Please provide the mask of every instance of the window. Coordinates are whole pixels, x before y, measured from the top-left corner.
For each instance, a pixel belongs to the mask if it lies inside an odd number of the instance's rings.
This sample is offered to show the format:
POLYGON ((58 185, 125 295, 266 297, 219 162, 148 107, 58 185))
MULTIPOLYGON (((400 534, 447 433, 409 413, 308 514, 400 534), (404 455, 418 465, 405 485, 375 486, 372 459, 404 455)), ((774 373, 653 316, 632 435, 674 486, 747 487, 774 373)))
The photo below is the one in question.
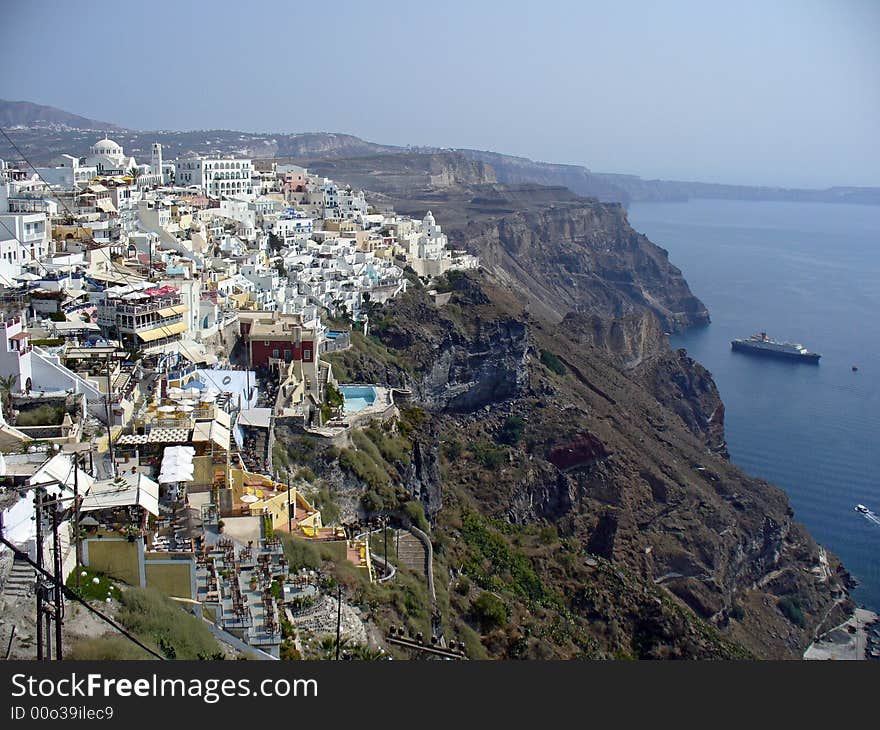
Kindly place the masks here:
POLYGON ((279 350, 277 349, 273 349, 273 353, 272 357, 277 359, 279 356, 279 350))
POLYGON ((311 361, 311 352, 309 349, 305 349, 304 351, 303 349, 303 359, 306 361, 311 361))

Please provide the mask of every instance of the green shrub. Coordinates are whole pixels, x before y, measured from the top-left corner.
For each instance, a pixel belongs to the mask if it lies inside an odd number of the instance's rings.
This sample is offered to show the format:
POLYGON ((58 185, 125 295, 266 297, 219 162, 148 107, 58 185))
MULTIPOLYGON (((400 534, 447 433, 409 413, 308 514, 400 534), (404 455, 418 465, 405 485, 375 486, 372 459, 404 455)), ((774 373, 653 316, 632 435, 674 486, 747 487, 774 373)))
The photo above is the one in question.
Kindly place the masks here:
POLYGON ((315 570, 320 567, 321 559, 318 551, 314 544, 306 540, 285 533, 281 535, 282 543, 285 556, 288 561, 290 572, 297 572, 302 569, 315 570))
POLYGON ((317 480, 317 476, 311 468, 307 467, 303 467, 295 473, 294 478, 302 481, 313 482, 317 480))
POLYGON ((76 588, 76 576, 75 571, 70 573, 66 582, 67 587, 73 589, 83 600, 104 602, 108 596, 117 601, 121 599, 121 591, 111 579, 103 574, 81 566, 80 572, 86 575, 80 577, 80 589, 76 588), (97 579, 97 584, 93 581, 97 579))
POLYGON ((120 635, 110 634, 98 637, 82 638, 76 641, 65 653, 65 659, 87 661, 140 660, 148 660, 154 657, 128 639, 120 635))
POLYGON ((786 597, 780 600, 777 605, 780 610, 787 619, 792 623, 803 629, 806 625, 806 621, 801 606, 797 600, 786 597))
POLYGON ((473 602, 473 613, 475 620, 479 623, 481 630, 485 633, 506 624, 509 617, 509 610, 507 605, 493 593, 488 592, 484 592, 473 602))
POLYGON ((483 517, 473 512, 469 512, 464 515, 462 522, 462 537, 472 553, 465 565, 465 570, 475 583, 484 588, 499 591, 509 591, 524 598, 542 603, 553 603, 555 599, 541 580, 528 557, 510 546, 500 533, 488 527, 483 517))
POLYGON ((738 604, 733 604, 729 612, 729 617, 736 620, 740 620, 744 618, 745 612, 742 606, 738 604))
POLYGON ((507 451, 503 448, 498 448, 487 442, 476 442, 469 448, 474 456, 486 469, 495 470, 502 466, 507 459, 507 451))
POLYGON ((516 445, 522 438, 526 424, 524 419, 519 416, 514 415, 507 418, 504 423, 498 435, 498 441, 503 444, 512 445, 516 445))
POLYGON ((221 648, 202 621, 190 614, 154 588, 129 588, 121 594, 122 607, 116 616, 119 622, 146 643, 154 646, 169 658, 188 659, 212 658, 222 654, 221 648))
POLYGON ((420 502, 414 501, 408 501, 403 506, 404 512, 414 525, 424 532, 430 532, 430 526, 424 512, 423 506, 420 502))
POLYGON ((324 402, 335 409, 343 406, 344 402, 344 398, 340 390, 332 383, 328 382, 325 386, 324 397, 324 402))
POLYGON ((456 439, 450 439, 443 444, 443 452, 449 461, 456 461, 461 455, 463 451, 462 443, 456 439))
POLYGON ((385 506, 383 498, 377 492, 370 490, 361 495, 360 502, 365 512, 369 514, 383 511, 385 506))
POLYGON ((405 465, 409 465, 411 458, 410 456, 412 448, 411 442, 402 436, 396 436, 385 433, 374 425, 364 430, 364 435, 375 445, 383 459, 390 463, 401 463, 405 465))
POLYGON ((341 514, 341 510, 334 500, 332 495, 328 489, 321 489, 315 494, 311 500, 314 506, 321 512, 322 521, 325 525, 337 523, 341 514))
POLYGON ((374 490, 389 485, 391 480, 386 470, 382 467, 364 451, 349 449, 342 449, 339 456, 339 463, 342 468, 355 476, 374 490))
POLYGON ((567 369, 558 357, 552 352, 548 350, 542 349, 541 351, 540 360, 543 365, 558 375, 562 376, 566 374, 567 369))

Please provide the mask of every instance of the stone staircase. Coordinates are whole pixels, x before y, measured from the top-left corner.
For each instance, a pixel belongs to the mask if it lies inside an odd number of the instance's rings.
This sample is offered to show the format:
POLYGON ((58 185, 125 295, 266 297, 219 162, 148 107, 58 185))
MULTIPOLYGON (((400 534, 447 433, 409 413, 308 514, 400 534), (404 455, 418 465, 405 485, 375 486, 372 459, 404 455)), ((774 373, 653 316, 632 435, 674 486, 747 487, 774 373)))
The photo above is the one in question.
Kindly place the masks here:
POLYGON ((424 546, 416 537, 409 532, 404 530, 399 530, 398 535, 394 537, 397 542, 398 558, 398 563, 410 569, 423 574, 426 572, 426 558, 424 546))
POLYGON ((22 598, 33 595, 35 583, 35 571, 29 564, 19 558, 15 558, 12 568, 3 589, 4 595, 8 598, 22 598))

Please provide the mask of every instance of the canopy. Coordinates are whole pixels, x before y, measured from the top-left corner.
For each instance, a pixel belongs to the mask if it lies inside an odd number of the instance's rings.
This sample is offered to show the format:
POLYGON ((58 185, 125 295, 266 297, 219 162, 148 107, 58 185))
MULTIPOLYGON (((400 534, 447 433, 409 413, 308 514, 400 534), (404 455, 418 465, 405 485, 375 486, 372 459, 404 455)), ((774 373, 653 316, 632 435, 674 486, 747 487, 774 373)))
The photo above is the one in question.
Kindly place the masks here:
POLYGON ((155 516, 159 514, 158 503, 159 485, 154 481, 142 473, 126 473, 110 480, 105 480, 93 483, 89 493, 83 500, 81 506, 81 511, 86 512, 128 506, 140 506, 155 516))
POLYGON ((216 421, 202 421, 196 423, 192 435, 192 440, 194 443, 203 442, 212 442, 223 449, 228 451, 230 446, 230 430, 216 421))
POLYGON ((192 481, 194 476, 193 457, 195 453, 195 448, 188 446, 165 447, 159 477, 159 484, 186 481, 192 481))
POLYGON ((162 325, 153 329, 142 331, 138 331, 138 336, 142 341, 149 342, 164 337, 172 336, 184 332, 187 328, 187 322, 177 322, 167 325, 162 325))

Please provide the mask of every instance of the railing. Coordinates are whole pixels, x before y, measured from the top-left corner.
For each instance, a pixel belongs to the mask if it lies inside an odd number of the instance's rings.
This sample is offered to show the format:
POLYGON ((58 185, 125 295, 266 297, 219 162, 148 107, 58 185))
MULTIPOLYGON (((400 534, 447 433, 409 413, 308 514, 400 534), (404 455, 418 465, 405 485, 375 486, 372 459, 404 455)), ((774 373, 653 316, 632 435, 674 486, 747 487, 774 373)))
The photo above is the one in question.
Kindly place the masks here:
POLYGON ((148 303, 139 305, 116 305, 114 310, 118 313, 129 314, 143 314, 158 310, 167 307, 180 305, 182 301, 180 296, 157 299, 151 299, 148 303))

